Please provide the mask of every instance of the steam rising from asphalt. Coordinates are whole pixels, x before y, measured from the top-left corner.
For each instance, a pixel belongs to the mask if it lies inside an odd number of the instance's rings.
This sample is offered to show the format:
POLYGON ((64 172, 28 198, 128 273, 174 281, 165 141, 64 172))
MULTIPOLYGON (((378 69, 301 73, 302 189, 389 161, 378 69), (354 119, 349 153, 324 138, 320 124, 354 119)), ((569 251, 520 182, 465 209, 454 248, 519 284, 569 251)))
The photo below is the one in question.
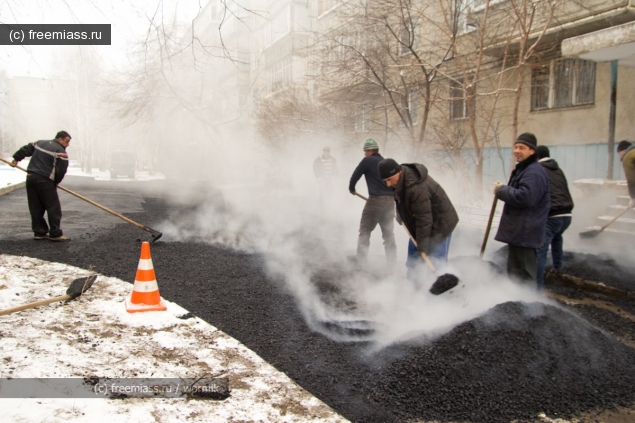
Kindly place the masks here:
MULTIPOLYGON (((296 299, 298 308, 311 328, 339 341, 373 340, 378 347, 413 338, 433 339, 465 321, 475 318, 497 304, 509 301, 546 301, 534 289, 522 287, 500 276, 479 261, 465 261, 438 271, 456 274, 462 281, 457 288, 436 297, 427 291, 437 277, 429 274, 423 276, 420 284, 416 286, 406 279, 405 266, 407 235, 395 224, 395 233, 398 249, 398 264, 390 271, 385 262, 379 227, 372 233, 368 265, 353 268, 345 257, 355 254, 359 222, 364 202, 347 192, 348 178, 357 162, 340 167, 341 177, 335 183, 329 198, 320 200, 317 184, 312 174, 311 163, 314 157, 308 155, 294 167, 287 163, 285 175, 278 184, 268 185, 264 183, 231 187, 209 187, 209 196, 202 205, 184 207, 161 226, 165 239, 209 242, 240 250, 264 254, 271 277, 284 281, 284 286, 296 299), (344 329, 333 332, 333 325, 344 329)), ((476 245, 481 241, 463 239, 455 236, 451 250, 465 251, 463 244, 476 245)), ((188 205, 187 194, 177 200, 188 205)), ((360 192, 366 187, 363 180, 357 185, 360 192)), ((472 255, 476 255, 479 249, 474 249, 472 255)))

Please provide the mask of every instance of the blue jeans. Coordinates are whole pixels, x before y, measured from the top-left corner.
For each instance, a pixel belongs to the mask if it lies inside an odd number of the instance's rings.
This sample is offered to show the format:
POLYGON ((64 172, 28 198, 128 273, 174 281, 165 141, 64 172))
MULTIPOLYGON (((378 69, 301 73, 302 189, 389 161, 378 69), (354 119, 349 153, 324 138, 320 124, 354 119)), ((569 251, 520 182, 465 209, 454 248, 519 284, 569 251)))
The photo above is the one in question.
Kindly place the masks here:
POLYGON ((554 270, 563 267, 563 240, 562 235, 566 229, 570 226, 572 220, 571 216, 563 216, 561 217, 552 217, 547 220, 545 241, 541 248, 536 249, 537 263, 537 287, 541 292, 544 288, 544 283, 545 269, 549 247, 551 246, 553 266, 554 270))
MULTIPOLYGON (((406 263, 407 271, 407 277, 411 280, 415 279, 415 269, 422 265, 427 267, 412 240, 409 240, 408 247, 408 254, 406 263)), ((452 234, 450 234, 437 245, 428 255, 432 263, 436 266, 439 264, 447 263, 450 243, 452 234)))

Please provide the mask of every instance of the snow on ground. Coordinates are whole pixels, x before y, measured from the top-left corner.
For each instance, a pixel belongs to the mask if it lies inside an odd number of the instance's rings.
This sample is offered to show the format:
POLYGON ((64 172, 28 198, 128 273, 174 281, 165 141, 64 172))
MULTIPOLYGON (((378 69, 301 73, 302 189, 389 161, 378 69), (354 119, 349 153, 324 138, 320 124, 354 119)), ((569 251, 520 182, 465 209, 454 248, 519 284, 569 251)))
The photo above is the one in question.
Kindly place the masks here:
MULTIPOLYGON (((95 394, 95 398, 10 398, 9 381, 0 382, 0 422, 102 422, 121 421, 122 415, 137 422, 176 421, 225 422, 229 421, 298 422, 318 421, 339 422, 347 421, 237 341, 198 318, 183 318, 188 312, 176 304, 166 301, 168 310, 164 312, 127 313, 124 300, 133 285, 117 279, 98 275, 95 284, 80 297, 67 303, 59 302, 0 316, 0 378, 35 378, 34 384, 48 385, 46 378, 171 378, 228 377, 231 396, 225 400, 173 398, 139 398, 111 399, 95 394)), ((31 258, 0 254, 0 310, 63 295, 73 280, 91 274, 88 270, 31 258)), ((65 391, 59 391, 59 397, 65 397, 65 391)))
MULTIPOLYGON (((182 318, 188 311, 166 300, 167 312, 127 313, 123 300, 130 292, 132 285, 117 279, 98 275, 95 284, 79 298, 68 303, 58 302, 0 316, 0 422, 110 422, 123 420, 141 422, 169 421, 242 422, 342 422, 346 420, 236 340, 198 318, 182 318), (91 399, 90 385, 82 384, 86 391, 70 394, 50 378, 86 378, 129 378, 131 385, 143 384, 143 378, 228 378, 231 396, 224 400, 181 398, 141 398, 111 399, 97 394, 91 399), (11 398, 11 378, 28 378, 35 391, 43 387, 54 389, 60 398, 11 398)), ((0 254, 0 310, 64 295, 72 280, 92 274, 87 270, 31 258, 0 254)), ((0 190, 20 187, 25 182, 25 173, 0 162, 0 190)), ((78 167, 70 166, 66 176, 92 177, 98 180, 110 180, 109 173, 95 169, 88 175, 78 167)), ((161 174, 153 175, 139 171, 135 180, 164 178, 161 174)), ((28 161, 21 161, 19 166, 26 168, 28 161)))

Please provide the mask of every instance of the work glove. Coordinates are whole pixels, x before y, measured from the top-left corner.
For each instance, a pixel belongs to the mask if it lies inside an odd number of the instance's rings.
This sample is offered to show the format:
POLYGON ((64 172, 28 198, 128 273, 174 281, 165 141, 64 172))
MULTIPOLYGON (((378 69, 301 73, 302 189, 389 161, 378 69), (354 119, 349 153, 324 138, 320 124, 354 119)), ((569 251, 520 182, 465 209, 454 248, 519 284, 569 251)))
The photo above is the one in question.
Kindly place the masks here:
POLYGON ((628 207, 632 209, 633 208, 635 208, 635 199, 633 198, 632 197, 629 201, 629 203, 628 207))
POLYGON ((350 190, 349 192, 351 193, 349 194, 356 195, 356 191, 354 190, 350 190))
POLYGON ((498 181, 497 180, 494 184, 493 189, 493 193, 496 194, 499 188, 503 186, 504 184, 502 182, 498 181))

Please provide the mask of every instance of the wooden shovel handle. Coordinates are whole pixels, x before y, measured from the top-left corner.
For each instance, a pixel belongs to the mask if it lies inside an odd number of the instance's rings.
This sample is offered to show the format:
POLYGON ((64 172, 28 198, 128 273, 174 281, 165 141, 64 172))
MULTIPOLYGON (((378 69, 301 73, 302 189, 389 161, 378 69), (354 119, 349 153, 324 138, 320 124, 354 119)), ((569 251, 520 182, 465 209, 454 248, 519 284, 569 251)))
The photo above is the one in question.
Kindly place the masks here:
MULTIPOLYGON (((436 273, 436 270, 434 266, 425 253, 421 252, 421 256, 432 272, 436 273)), ((406 231, 414 245, 417 246, 416 240, 413 237, 410 233, 404 223, 402 225, 406 231)), ((367 201, 368 199, 364 196, 355 192, 353 194, 367 201)))
POLYGON ((484 254, 486 246, 489 236, 497 204, 498 199, 495 194, 491 209, 490 214, 487 225, 486 230, 482 244, 479 257, 482 258, 484 254))
POLYGON ((64 301, 70 299, 70 295, 64 295, 47 299, 11 308, 0 311, 0 315, 4 315, 9 314, 27 309, 34 308, 42 305, 46 305, 55 302, 64 301))
MULTIPOLYGON (((436 273, 436 269, 425 253, 421 252, 420 253, 421 257, 428 266, 432 272, 436 273)), ((417 242, 416 241, 408 229, 405 224, 402 224, 406 232, 415 246, 416 247, 417 246, 417 242)))

